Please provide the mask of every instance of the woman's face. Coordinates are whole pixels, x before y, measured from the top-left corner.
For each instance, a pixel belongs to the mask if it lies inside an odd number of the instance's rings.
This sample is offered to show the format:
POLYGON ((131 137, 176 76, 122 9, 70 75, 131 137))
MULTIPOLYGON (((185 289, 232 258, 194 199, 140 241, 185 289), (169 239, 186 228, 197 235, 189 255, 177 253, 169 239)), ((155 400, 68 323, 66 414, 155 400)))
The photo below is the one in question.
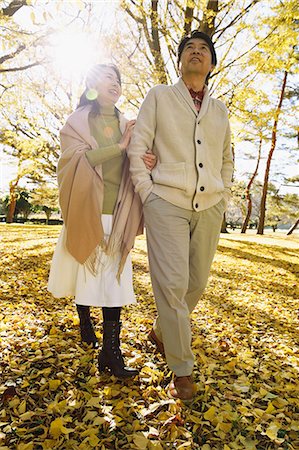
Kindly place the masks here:
POLYGON ((115 105, 119 98, 121 94, 121 86, 116 73, 112 68, 107 67, 102 69, 99 73, 97 77, 97 81, 95 87, 98 94, 98 102, 102 105, 115 105))

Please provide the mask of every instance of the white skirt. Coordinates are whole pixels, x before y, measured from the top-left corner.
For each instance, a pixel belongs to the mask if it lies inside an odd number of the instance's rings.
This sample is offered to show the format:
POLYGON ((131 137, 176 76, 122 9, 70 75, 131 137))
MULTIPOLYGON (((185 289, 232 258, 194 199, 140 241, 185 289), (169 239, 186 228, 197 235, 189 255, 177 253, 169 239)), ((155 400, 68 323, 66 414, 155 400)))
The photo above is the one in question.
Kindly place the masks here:
MULTIPOLYGON (((120 278, 120 283, 117 282, 116 276, 120 259, 120 255, 112 262, 104 253, 101 257, 105 260, 102 268, 97 276, 92 275, 86 266, 79 264, 70 254, 66 248, 65 242, 66 238, 66 231, 63 225, 54 253, 48 281, 48 290, 56 298, 75 296, 75 302, 80 305, 106 307, 119 307, 136 302, 133 288, 132 267, 131 257, 128 255, 123 271, 120 278)), ((102 215, 102 222, 106 240, 112 230, 112 215, 102 215)))

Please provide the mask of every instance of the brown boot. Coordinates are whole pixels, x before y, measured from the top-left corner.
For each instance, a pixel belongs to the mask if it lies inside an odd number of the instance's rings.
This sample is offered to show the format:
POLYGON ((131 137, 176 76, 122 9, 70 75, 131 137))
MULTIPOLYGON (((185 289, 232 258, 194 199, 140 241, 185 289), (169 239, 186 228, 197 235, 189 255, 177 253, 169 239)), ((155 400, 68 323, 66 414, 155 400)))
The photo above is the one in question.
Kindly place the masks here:
POLYGON ((185 402, 187 403, 192 401, 196 392, 196 386, 193 382, 192 376, 188 376, 181 376, 183 377, 174 376, 174 377, 169 386, 168 391, 168 395, 172 398, 176 399, 180 399, 185 402))
POLYGON ((154 329, 152 329, 149 334, 148 337, 151 343, 155 345, 159 353, 160 352, 165 358, 165 352, 163 342, 159 340, 155 333, 154 329))

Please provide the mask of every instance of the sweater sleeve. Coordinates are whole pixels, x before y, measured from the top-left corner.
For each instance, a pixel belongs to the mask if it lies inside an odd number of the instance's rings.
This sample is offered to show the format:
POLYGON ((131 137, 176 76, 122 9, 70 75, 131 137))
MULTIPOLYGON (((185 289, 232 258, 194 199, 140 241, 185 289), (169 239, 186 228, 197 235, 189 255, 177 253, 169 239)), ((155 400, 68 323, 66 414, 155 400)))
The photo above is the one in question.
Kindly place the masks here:
POLYGON ((146 153, 146 151, 152 149, 155 136, 156 122, 156 100, 155 91, 153 87, 149 92, 145 98, 139 112, 127 153, 130 161, 130 170, 133 183, 135 186, 135 190, 140 196, 143 204, 153 188, 153 184, 150 170, 146 169, 145 165, 142 159, 142 155, 146 153))
POLYGON ((122 152, 118 144, 118 143, 112 145, 95 149, 89 150, 86 152, 86 156, 88 161, 92 167, 94 167, 116 157, 121 156, 122 152))
POLYGON ((227 205, 231 195, 231 188, 233 181, 233 176, 234 166, 233 155, 231 145, 231 135, 229 121, 228 123, 226 133, 224 141, 223 156, 223 161, 222 165, 221 174, 224 186, 224 199, 227 205))

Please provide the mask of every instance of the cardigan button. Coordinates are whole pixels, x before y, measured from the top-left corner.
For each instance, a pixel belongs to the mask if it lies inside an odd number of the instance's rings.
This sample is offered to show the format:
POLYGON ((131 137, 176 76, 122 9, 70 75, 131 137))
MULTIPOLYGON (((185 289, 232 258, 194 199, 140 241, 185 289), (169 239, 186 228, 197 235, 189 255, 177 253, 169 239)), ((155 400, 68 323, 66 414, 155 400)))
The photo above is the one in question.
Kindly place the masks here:
POLYGON ((200 168, 203 168, 203 165, 204 164, 200 163, 198 164, 200 168))
POLYGON ((200 191, 204 191, 205 190, 204 186, 201 186, 200 189, 200 191))
POLYGON ((198 203, 196 203, 195 206, 196 210, 199 206, 198 203))
POLYGON ((199 144, 201 144, 201 140, 198 139, 197 142, 199 144))

